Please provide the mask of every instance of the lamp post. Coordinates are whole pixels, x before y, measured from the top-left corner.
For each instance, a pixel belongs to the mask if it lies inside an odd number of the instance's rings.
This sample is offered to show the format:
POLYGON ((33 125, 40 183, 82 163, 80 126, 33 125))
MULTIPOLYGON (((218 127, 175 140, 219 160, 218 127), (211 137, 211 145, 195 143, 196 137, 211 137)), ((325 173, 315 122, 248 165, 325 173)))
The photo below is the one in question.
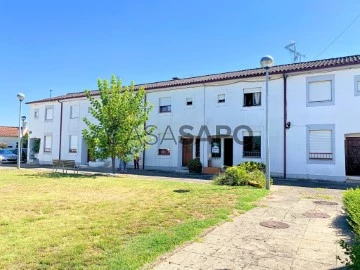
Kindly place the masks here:
POLYGON ((21 141, 20 145, 21 161, 19 162, 23 162, 22 161, 23 150, 22 152, 23 145, 23 139, 25 127, 25 124, 26 116, 22 115, 24 116, 21 116, 22 125, 21 132, 21 138, 20 143, 21 141))
POLYGON ((269 129, 269 91, 268 87, 269 77, 269 69, 273 66, 274 62, 273 56, 267 55, 263 57, 262 57, 260 62, 261 66, 261 67, 265 68, 266 72, 266 125, 265 129, 266 137, 266 189, 270 190, 270 150, 269 129))
POLYGON ((17 96, 18 99, 20 104, 19 109, 19 123, 18 130, 19 128, 18 137, 18 149, 17 164, 17 168, 20 169, 21 159, 21 124, 22 116, 21 118, 22 110, 22 102, 25 98, 25 95, 22 93, 18 93, 17 96))

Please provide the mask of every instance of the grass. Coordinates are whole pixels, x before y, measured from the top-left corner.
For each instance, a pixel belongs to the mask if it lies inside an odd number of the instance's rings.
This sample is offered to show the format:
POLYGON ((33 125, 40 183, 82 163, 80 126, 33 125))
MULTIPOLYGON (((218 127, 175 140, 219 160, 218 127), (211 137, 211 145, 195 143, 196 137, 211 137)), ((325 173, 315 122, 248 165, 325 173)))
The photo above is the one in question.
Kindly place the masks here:
POLYGON ((180 244, 195 238, 206 229, 226 219, 235 212, 241 213, 252 208, 255 201, 267 194, 266 190, 247 187, 235 187, 157 180, 143 180, 132 178, 93 176, 94 177, 41 173, 34 171, 26 171, 2 170, 0 176, 0 196, 1 200, 0 223, 0 269, 15 269, 19 268, 36 269, 81 269, 85 268, 96 269, 108 268, 123 269, 139 269, 147 263, 153 262, 159 255, 171 250, 180 244))

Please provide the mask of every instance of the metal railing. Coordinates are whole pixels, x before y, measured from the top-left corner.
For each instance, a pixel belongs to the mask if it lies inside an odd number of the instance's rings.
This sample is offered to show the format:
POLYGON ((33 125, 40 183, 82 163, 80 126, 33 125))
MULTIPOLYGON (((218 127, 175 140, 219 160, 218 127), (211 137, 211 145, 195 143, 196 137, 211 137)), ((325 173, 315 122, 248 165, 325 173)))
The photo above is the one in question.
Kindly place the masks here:
POLYGON ((309 153, 309 159, 313 159, 328 160, 332 160, 333 158, 333 154, 331 153, 309 153))
POLYGON ((243 151, 243 157, 261 157, 261 152, 257 151, 243 151))

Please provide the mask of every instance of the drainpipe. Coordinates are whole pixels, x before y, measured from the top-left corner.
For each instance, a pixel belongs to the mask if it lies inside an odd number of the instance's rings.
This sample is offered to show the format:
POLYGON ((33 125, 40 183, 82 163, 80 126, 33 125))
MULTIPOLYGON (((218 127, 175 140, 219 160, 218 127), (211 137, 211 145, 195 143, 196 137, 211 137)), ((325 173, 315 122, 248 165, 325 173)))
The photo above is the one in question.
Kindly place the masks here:
MULTIPOLYGON (((146 142, 145 140, 143 154, 142 153, 143 159, 142 169, 145 170, 145 152, 146 142)), ((146 105, 147 98, 147 94, 145 91, 145 96, 144 101, 146 105)), ((144 124, 144 130, 146 127, 146 121, 144 124)))
POLYGON ((63 114, 63 102, 59 101, 61 100, 56 100, 61 104, 60 117, 60 125, 59 140, 59 153, 58 157, 59 161, 61 158, 61 154, 62 140, 62 124, 63 120, 62 122, 63 114))
POLYGON ((287 77, 288 75, 284 73, 283 74, 283 103, 284 113, 283 111, 284 117, 284 121, 283 126, 284 132, 283 151, 283 163, 284 167, 283 171, 284 179, 288 178, 287 177, 287 130, 286 126, 287 120, 287 77))

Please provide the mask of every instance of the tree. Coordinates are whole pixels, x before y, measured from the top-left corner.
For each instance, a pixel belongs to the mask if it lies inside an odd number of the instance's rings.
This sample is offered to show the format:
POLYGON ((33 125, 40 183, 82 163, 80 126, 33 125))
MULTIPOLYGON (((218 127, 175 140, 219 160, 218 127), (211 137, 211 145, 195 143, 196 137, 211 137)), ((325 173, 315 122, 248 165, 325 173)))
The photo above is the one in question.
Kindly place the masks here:
POLYGON ((112 161, 112 172, 116 173, 115 162, 116 157, 129 162, 134 156, 145 149, 147 135, 151 134, 152 129, 146 129, 145 124, 149 117, 152 106, 145 101, 145 88, 140 88, 136 90, 133 83, 129 86, 123 86, 119 78, 112 76, 110 83, 106 80, 98 80, 99 98, 93 97, 88 90, 84 91, 91 104, 90 111, 96 122, 92 122, 86 117, 82 119, 86 124, 88 129, 83 129, 82 134, 90 150, 90 154, 95 158, 105 159, 110 157, 112 161))

